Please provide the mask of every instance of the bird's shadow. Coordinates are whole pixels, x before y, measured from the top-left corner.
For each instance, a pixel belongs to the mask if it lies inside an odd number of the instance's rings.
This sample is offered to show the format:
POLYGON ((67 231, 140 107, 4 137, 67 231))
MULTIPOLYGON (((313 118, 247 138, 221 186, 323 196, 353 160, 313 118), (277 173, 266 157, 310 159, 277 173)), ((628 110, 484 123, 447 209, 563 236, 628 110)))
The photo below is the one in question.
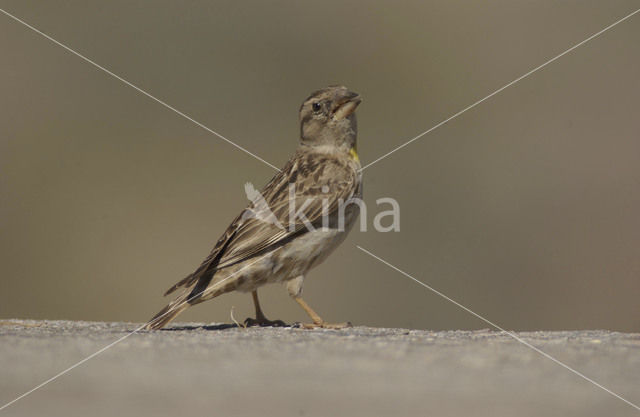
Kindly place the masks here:
MULTIPOLYGON (((244 328, 244 326, 236 324, 231 324, 221 323, 223 324, 201 325, 179 325, 171 327, 159 329, 161 331, 194 331, 198 330, 213 331, 219 331, 231 329, 236 328, 244 328)), ((249 327, 267 328, 271 327, 276 328, 294 328, 300 325, 298 322, 291 324, 286 324, 283 326, 251 326, 249 327)))
POLYGON ((176 326, 165 328, 159 329, 162 331, 192 331, 196 330, 217 331, 225 330, 235 328, 240 328, 239 324, 230 324, 222 323, 224 324, 200 325, 186 325, 176 326))

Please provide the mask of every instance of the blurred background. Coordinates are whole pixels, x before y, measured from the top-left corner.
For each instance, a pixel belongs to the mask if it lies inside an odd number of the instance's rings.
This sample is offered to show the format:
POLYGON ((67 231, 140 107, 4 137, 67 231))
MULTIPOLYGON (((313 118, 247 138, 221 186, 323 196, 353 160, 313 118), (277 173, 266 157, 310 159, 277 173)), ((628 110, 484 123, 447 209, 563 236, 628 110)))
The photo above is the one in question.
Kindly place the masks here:
MULTIPOLYGON (((369 232, 354 231, 328 261, 310 274, 305 283, 305 298, 325 319, 362 325, 430 329, 479 329, 487 325, 355 248, 360 245, 506 329, 606 329, 640 332, 640 99, 640 19, 637 15, 364 171, 367 206, 369 232), (401 205, 401 232, 380 234, 371 227, 378 197, 394 197, 401 205)), ((312 91, 330 84, 345 84, 365 99, 359 109, 359 154, 366 164, 633 11, 636 1, 490 1, 368 2, 275 2, 1 1, 2 8, 274 164, 282 167, 297 145, 299 104, 312 91)), ((242 184, 249 181, 262 187, 275 171, 7 17, 0 14, 0 318, 145 321, 167 303, 161 294, 200 263, 229 223, 247 203, 242 184)), ((230 322, 230 309, 239 320, 254 314, 249 294, 229 294, 191 309, 179 317, 180 321, 230 322)), ((260 290, 266 315, 288 321, 306 320, 306 316, 279 285, 260 290)))

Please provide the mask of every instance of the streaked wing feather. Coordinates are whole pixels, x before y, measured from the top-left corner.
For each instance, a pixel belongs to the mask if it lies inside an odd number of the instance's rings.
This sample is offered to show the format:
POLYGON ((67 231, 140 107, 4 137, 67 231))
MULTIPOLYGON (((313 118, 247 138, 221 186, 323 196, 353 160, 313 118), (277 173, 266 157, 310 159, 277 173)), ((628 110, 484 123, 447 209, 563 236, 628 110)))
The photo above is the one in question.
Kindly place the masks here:
POLYGON ((237 263, 274 248, 295 236, 307 231, 305 224, 298 217, 290 229, 289 184, 293 179, 296 184, 294 198, 296 210, 300 209, 306 201, 311 201, 302 212, 312 225, 322 220, 323 210, 322 199, 327 198, 328 213, 335 213, 338 209, 341 200, 346 201, 353 196, 357 187, 357 174, 348 165, 337 159, 316 154, 298 154, 267 184, 261 192, 273 213, 284 229, 263 220, 255 218, 247 218, 238 228, 225 252, 218 263, 217 270, 237 263), (327 194, 322 192, 322 186, 329 186, 327 194))
POLYGON ((298 219, 290 229, 289 218, 289 183, 296 182, 294 198, 296 210, 300 209, 307 199, 312 199, 303 212, 311 224, 316 224, 322 217, 323 212, 322 197, 327 199, 327 212, 331 214, 338 210, 340 201, 346 201, 353 196, 357 189, 358 183, 357 173, 344 162, 331 157, 298 151, 279 173, 265 186, 261 193, 275 217, 284 228, 260 218, 248 215, 253 207, 253 202, 233 221, 207 257, 194 272, 170 288, 164 295, 169 294, 181 287, 189 287, 197 282, 200 278, 210 276, 217 270, 239 263, 259 254, 272 250, 296 236, 307 231, 305 224, 298 219), (322 186, 330 187, 328 193, 322 193, 322 186))

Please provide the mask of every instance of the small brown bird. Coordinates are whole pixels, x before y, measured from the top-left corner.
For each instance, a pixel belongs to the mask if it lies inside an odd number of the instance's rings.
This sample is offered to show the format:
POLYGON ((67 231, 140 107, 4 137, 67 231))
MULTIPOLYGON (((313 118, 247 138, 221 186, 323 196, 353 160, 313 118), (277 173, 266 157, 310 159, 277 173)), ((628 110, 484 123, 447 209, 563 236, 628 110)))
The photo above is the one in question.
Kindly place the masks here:
POLYGON ((188 307, 235 290, 252 293, 257 318, 244 321, 248 325, 285 325, 282 321, 269 321, 260 308, 257 289, 266 283, 285 282, 289 293, 308 314, 313 321, 303 327, 342 328, 349 323, 327 324, 301 297, 304 278, 310 269, 321 263, 344 240, 357 218, 360 208, 354 201, 362 197, 362 179, 356 146, 357 126, 355 111, 361 100, 359 95, 342 86, 331 86, 314 92, 305 100, 300 109, 300 143, 294 155, 263 189, 260 194, 229 226, 209 255, 195 271, 169 289, 165 296, 181 288, 183 292, 148 322, 146 329, 160 329, 188 307))

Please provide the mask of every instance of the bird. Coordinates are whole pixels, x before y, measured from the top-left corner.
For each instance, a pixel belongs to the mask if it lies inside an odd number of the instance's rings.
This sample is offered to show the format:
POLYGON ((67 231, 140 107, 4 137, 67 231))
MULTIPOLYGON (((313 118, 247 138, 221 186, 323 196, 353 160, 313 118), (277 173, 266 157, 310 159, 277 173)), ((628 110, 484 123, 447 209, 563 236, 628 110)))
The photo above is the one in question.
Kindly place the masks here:
POLYGON ((179 295, 155 315, 144 327, 148 330, 160 329, 189 307, 233 291, 238 291, 252 294, 256 317, 245 320, 244 326, 285 326, 282 320, 269 320, 262 311, 258 297, 258 288, 266 284, 283 283, 289 294, 307 313, 312 322, 299 324, 305 329, 328 328, 337 329, 352 326, 349 322, 328 324, 302 298, 303 282, 309 271, 325 260, 344 240, 359 216, 362 193, 362 171, 357 149, 357 120, 355 112, 362 100, 360 95, 341 85, 334 85, 315 91, 304 100, 299 110, 300 133, 297 149, 281 170, 258 192, 249 183, 244 187, 251 202, 231 223, 198 268, 166 291, 165 296, 180 290, 179 295))

